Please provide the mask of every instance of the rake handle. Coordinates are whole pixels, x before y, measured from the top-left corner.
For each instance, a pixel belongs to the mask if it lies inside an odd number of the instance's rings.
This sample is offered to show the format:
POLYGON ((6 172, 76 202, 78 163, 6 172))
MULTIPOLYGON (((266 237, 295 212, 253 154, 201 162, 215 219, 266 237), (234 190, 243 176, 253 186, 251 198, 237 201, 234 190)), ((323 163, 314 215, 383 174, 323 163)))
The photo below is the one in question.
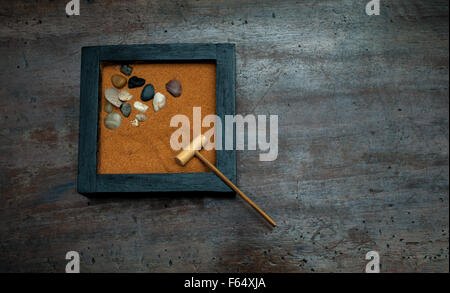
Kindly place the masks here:
POLYGON ((274 227, 278 225, 261 209, 235 185, 219 170, 212 164, 202 155, 201 155, 199 151, 195 151, 195 156, 198 158, 208 167, 222 180, 239 195, 253 208, 263 217, 274 227))

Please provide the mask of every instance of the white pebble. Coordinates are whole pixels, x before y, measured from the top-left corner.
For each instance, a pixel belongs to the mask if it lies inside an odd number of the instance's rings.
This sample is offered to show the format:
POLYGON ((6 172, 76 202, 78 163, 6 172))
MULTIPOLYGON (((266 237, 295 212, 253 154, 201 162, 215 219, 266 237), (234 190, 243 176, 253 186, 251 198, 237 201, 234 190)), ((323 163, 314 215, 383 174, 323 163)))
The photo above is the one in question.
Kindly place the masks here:
POLYGON ((134 97, 126 90, 121 90, 119 93, 119 97, 118 95, 119 100, 124 102, 127 101, 131 100, 134 97))
POLYGON ((138 101, 137 100, 134 104, 134 106, 138 111, 145 112, 148 110, 149 106, 142 103, 138 101))
POLYGON ((157 112, 162 108, 165 106, 166 102, 166 97, 162 94, 160 92, 156 92, 153 99, 153 104, 155 112, 157 112))
POLYGON ((131 123, 132 125, 137 127, 138 125, 139 127, 139 123, 137 119, 135 119, 131 121, 131 123))

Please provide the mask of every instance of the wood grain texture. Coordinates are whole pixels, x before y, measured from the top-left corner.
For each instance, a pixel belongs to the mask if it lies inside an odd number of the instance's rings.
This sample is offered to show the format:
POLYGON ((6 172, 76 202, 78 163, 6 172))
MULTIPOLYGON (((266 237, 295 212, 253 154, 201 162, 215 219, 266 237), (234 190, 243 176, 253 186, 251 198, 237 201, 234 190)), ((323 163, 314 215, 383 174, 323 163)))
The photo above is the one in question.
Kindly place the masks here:
POLYGON ((65 1, 0 1, 1 111, 0 144, 0 272, 64 272, 66 251, 75 250, 81 253, 81 272, 363 272, 366 264, 364 257, 369 250, 379 250, 383 272, 449 272, 449 181, 448 0, 412 0, 382 1, 381 15, 369 17, 364 13, 365 1, 269 1, 207 0, 163 1, 81 1, 81 16, 65 17, 65 1), (256 151, 240 151, 237 155, 237 185, 280 225, 272 230, 254 211, 238 198, 170 197, 128 199, 118 198, 87 199, 76 192, 81 50, 82 46, 178 42, 236 43, 236 109, 239 114, 279 114, 279 156, 275 162, 260 162, 256 151))

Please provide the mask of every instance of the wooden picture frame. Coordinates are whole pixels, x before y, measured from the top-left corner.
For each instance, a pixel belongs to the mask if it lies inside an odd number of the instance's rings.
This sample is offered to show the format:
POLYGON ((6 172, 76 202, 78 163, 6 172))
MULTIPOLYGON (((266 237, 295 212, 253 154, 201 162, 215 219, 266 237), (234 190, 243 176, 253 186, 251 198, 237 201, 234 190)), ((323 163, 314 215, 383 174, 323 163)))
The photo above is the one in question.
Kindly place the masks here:
MULTIPOLYGON (((91 195, 109 193, 137 193, 166 192, 170 193, 189 192, 206 192, 235 194, 234 192, 212 172, 196 173, 129 174, 97 174, 97 160, 100 89, 100 63, 105 62, 127 63, 138 62, 179 62, 216 61, 216 115, 225 121, 225 115, 235 115, 235 44, 222 43, 224 44, 162 44, 140 45, 96 46, 82 48, 80 103, 79 138, 78 161, 78 174, 77 189, 80 194, 91 195)), ((231 150, 216 150, 216 167, 235 184, 236 182, 236 155, 235 148, 231 150)), ((222 122, 222 133, 225 133, 225 126, 222 122)), ((233 128, 233 137, 236 132, 233 128)))

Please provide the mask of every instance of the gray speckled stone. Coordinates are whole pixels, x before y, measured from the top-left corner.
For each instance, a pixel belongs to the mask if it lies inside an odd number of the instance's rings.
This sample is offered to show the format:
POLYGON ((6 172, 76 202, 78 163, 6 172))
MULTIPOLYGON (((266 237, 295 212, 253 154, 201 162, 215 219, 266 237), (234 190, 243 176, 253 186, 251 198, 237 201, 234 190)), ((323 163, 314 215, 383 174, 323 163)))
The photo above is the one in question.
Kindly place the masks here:
POLYGON ((132 109, 130 108, 132 108, 130 104, 125 103, 123 104, 122 105, 120 109, 124 117, 129 117, 130 114, 132 109))
POLYGON ((120 71, 124 74, 128 76, 130 76, 132 72, 133 68, 130 66, 126 65, 122 65, 120 68, 120 71))

